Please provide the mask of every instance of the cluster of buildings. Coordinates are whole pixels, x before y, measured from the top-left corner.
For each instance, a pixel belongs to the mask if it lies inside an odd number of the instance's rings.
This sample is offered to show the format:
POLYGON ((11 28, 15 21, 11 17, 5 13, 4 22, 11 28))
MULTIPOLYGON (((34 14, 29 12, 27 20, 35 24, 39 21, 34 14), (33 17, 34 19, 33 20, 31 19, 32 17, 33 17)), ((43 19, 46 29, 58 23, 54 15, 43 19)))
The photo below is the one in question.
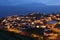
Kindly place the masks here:
MULTIPOLYGON (((31 14, 23 15, 19 15, 9 16, 3 19, 1 23, 0 22, 0 26, 3 26, 1 27, 0 28, 2 29, 11 31, 18 32, 16 33, 22 32, 22 34, 25 34, 21 31, 25 31, 24 30, 32 28, 33 31, 35 29, 33 28, 40 29, 45 29, 43 30, 44 32, 43 33, 46 38, 47 36, 47 39, 45 40, 54 39, 55 40, 55 37, 56 39, 59 34, 60 36, 60 28, 59 30, 60 26, 60 14, 56 13, 58 14, 51 14, 45 15, 37 13, 33 13, 31 14)), ((33 37, 39 37, 40 38, 40 36, 36 34, 32 34, 33 37)), ((44 36, 41 37, 42 39, 43 37, 44 36)))

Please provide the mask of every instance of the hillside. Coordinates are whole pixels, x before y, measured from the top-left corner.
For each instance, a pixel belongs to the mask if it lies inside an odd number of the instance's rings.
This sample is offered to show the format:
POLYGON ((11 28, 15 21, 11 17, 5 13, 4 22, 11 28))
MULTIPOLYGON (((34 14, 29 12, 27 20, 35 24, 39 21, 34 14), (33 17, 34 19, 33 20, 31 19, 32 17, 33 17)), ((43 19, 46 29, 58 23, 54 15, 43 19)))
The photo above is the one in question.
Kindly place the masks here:
POLYGON ((0 40, 37 40, 35 39, 30 37, 19 35, 21 34, 16 34, 16 33, 3 30, 0 30, 0 40))

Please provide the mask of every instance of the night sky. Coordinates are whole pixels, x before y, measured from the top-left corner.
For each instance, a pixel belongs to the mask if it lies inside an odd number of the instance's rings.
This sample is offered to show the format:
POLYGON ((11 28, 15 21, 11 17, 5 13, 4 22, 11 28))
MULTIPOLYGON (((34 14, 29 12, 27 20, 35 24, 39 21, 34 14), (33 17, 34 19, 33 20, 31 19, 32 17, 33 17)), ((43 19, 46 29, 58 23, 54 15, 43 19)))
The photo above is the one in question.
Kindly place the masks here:
POLYGON ((47 5, 60 5, 60 0, 0 0, 0 5, 18 5, 28 3, 34 3, 32 2, 39 3, 43 3, 47 5))
POLYGON ((2 16, 15 15, 15 14, 22 14, 22 13, 26 13, 26 12, 40 12, 41 11, 41 12, 55 12, 57 10, 60 12, 60 0, 0 0, 0 17, 2 17, 2 16), (44 6, 44 8, 39 9, 40 8, 40 6, 44 6), (54 5, 54 7, 50 7, 50 5, 54 5), (45 5, 49 6, 48 8, 47 7, 45 7, 45 5), (58 5, 58 7, 55 7, 56 5, 58 5), (28 5, 25 5, 25 4, 28 4, 28 5), (23 5, 23 7, 20 6, 23 5), (46 10, 46 8, 48 9, 46 10), (30 5, 29 4, 30 4, 30 5), (43 4, 44 4, 44 5, 43 4), (32 6, 32 7, 31 6, 32 6), (30 7, 30 8, 29 8, 30 7), (39 8, 38 7, 39 7, 39 8), (55 8, 54 7, 55 7, 55 8), (50 8, 50 9, 49 9, 50 8), (55 9, 56 8, 56 9, 55 9))

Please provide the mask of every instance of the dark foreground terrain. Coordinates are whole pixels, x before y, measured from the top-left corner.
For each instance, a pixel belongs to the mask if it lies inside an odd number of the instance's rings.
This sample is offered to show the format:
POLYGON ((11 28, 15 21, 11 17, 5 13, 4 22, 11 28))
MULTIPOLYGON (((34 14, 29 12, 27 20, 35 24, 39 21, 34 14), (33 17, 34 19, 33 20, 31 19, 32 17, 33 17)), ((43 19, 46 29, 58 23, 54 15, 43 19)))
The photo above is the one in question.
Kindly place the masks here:
POLYGON ((6 31, 4 30, 0 30, 0 40, 37 40, 34 38, 29 37, 25 36, 22 36, 22 35, 11 32, 6 31))

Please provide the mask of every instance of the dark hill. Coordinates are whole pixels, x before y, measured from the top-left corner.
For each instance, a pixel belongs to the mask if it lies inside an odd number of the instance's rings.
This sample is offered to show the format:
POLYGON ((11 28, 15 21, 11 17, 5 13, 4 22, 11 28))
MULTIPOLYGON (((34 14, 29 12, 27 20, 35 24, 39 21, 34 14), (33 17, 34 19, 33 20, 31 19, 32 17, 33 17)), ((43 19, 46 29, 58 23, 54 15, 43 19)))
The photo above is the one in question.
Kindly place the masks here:
POLYGON ((4 30, 0 30, 0 40, 36 40, 36 39, 29 37, 24 36, 11 32, 6 31, 4 30))

